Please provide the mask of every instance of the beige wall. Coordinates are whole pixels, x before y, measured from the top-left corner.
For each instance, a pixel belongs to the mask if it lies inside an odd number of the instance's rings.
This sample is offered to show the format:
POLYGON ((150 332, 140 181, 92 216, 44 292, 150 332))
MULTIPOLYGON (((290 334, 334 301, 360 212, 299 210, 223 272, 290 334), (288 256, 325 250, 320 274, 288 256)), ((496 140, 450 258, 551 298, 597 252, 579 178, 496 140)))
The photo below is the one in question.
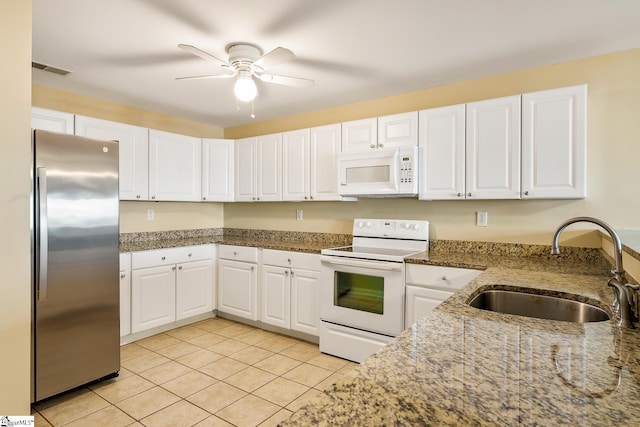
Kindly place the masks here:
MULTIPOLYGON (((144 110, 132 107, 38 85, 32 85, 32 104, 35 106, 129 124, 199 137, 221 138, 223 134, 222 128, 144 110)), ((185 229, 214 228, 223 226, 223 205, 216 203, 186 203, 140 202, 131 201, 120 203, 120 232, 163 231, 185 229), (147 219, 147 209, 153 209, 155 218, 151 221, 147 219)))
MULTIPOLYGON (((355 119, 442 106, 584 83, 589 84, 588 107, 588 196, 585 200, 533 201, 420 201, 413 199, 362 200, 354 203, 303 203, 225 204, 225 227, 236 227, 349 232, 353 217, 378 217, 428 219, 431 223, 431 238, 477 240, 539 244, 548 244, 557 225, 565 219, 578 215, 596 216, 621 229, 640 229, 640 194, 637 189, 640 148, 640 49, 633 50, 443 86, 395 96, 226 129, 225 138, 236 138, 295 129, 355 119), (475 213, 479 210, 488 212, 488 227, 475 227, 475 213), (304 221, 295 221, 295 209, 304 209, 304 221)), ((567 244, 600 246, 599 239, 591 232, 585 238, 578 224, 562 238, 567 244)))
POLYGON ((3 2, 0 15, 0 48, 3 58, 2 78, 0 82, 0 115, 2 119, 0 127, 0 142, 2 146, 0 192, 2 211, 2 218, 0 222, 2 273, 0 287, 0 311, 2 318, 0 322, 0 341, 2 348, 0 352, 0 415, 30 415, 30 326, 31 322, 29 197, 30 193, 30 118, 31 0, 3 2))

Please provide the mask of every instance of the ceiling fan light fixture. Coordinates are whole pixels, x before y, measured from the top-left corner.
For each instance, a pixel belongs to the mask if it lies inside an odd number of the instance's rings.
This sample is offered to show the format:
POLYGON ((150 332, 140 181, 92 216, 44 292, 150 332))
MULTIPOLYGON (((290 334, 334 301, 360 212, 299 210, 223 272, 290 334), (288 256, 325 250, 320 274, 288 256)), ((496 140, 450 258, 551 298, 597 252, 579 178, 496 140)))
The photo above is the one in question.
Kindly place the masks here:
POLYGON ((254 100, 257 95, 257 87, 252 77, 250 72, 240 72, 234 86, 234 92, 237 99, 242 102, 250 102, 254 100))

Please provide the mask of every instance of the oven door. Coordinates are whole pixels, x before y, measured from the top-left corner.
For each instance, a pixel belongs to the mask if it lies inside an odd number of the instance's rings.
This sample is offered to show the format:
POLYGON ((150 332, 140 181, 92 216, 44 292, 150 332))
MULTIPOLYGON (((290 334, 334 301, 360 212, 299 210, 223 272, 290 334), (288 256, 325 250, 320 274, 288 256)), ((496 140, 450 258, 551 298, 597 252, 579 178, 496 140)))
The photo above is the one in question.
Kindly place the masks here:
POLYGON ((404 263, 357 259, 331 256, 321 256, 322 263, 320 283, 320 316, 322 320, 341 325, 395 337, 404 330, 404 263))

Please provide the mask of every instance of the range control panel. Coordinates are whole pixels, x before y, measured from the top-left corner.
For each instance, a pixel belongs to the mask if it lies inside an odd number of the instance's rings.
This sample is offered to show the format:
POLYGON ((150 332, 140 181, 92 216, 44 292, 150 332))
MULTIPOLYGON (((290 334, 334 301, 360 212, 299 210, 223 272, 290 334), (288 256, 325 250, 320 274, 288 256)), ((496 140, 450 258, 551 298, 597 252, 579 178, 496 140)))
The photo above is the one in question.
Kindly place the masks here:
POLYGON ((407 220, 385 219, 364 219, 354 218, 353 233, 353 237, 378 237, 402 239, 421 240, 428 240, 429 236, 429 222, 422 220, 407 220))

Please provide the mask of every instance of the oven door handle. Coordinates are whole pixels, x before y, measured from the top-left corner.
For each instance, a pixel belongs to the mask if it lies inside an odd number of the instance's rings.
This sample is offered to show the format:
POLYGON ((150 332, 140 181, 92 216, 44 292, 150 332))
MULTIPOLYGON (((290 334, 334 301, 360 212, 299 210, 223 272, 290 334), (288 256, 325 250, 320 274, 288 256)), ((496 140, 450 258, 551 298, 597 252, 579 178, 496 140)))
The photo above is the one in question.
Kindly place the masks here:
POLYGON ((357 260, 349 258, 326 256, 321 256, 321 262, 341 266, 346 266, 357 267, 380 270, 391 271, 401 271, 404 263, 396 263, 380 261, 373 261, 357 260))

